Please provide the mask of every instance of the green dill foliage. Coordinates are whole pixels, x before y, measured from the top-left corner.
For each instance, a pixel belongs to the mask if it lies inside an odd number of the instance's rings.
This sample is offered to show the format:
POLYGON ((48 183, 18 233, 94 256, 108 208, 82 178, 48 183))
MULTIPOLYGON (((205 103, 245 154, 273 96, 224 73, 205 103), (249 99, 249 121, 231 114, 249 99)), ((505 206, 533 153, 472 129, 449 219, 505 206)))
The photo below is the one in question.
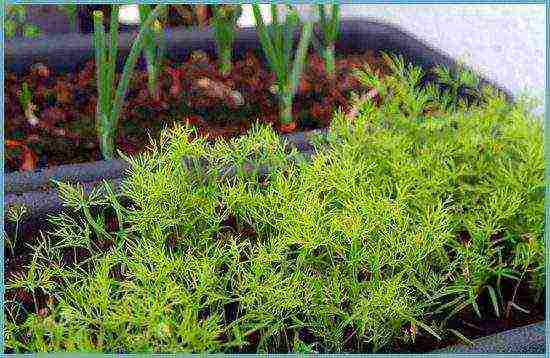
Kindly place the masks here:
MULTIPOLYGON (((501 110, 505 111, 507 107, 503 101, 502 95, 489 86, 482 86, 478 77, 470 70, 460 65, 456 71, 452 71, 443 66, 436 66, 428 72, 422 68, 407 62, 403 56, 382 52, 382 59, 390 70, 390 74, 381 79, 367 66, 363 69, 354 71, 362 84, 375 90, 377 94, 385 104, 386 111, 404 113, 418 120, 426 114, 430 113, 434 115, 451 113, 458 110, 464 111, 486 102, 486 98, 492 98, 501 104, 501 110)), ((529 103, 525 102, 522 106, 526 107, 529 103)))
POLYGON ((268 27, 264 21, 258 4, 252 4, 253 12, 260 41, 268 62, 276 77, 277 93, 279 97, 280 109, 280 120, 282 124, 287 125, 293 123, 292 114, 292 104, 307 57, 307 51, 310 43, 312 31, 312 23, 307 21, 303 24, 299 43, 293 60, 292 61, 293 39, 293 34, 300 21, 296 11, 288 4, 288 13, 283 21, 279 21, 279 17, 277 5, 273 4, 271 6, 272 25, 268 27))
POLYGON ((474 99, 480 96, 479 90, 480 82, 478 77, 470 70, 459 63, 458 70, 454 72, 443 66, 437 66, 432 70, 436 76, 436 80, 440 86, 444 87, 441 98, 442 102, 446 104, 450 110, 454 110, 459 105, 458 98, 467 98, 474 99))
POLYGON ((241 16, 242 10, 241 5, 212 5, 213 11, 212 25, 214 30, 214 38, 215 38, 219 61, 219 66, 220 72, 224 77, 229 75, 231 73, 232 65, 232 55, 233 43, 235 35, 235 29, 238 18, 241 16))
POLYGON ((15 225, 15 228, 13 237, 8 237, 7 233, 4 232, 4 237, 10 248, 12 256, 15 256, 15 249, 17 244, 19 227, 27 213, 27 207, 24 205, 12 205, 7 209, 6 217, 7 221, 15 225))
POLYGON ((541 120, 531 116, 522 104, 508 104, 501 95, 486 89, 479 104, 451 110, 438 101, 445 94, 436 87, 421 87, 422 71, 393 56, 394 72, 383 82, 365 69, 359 78, 380 88, 381 104, 375 107, 370 100, 356 101, 360 112, 351 122, 342 112, 335 115, 328 135, 315 139, 316 155, 305 161, 268 127, 256 126, 245 136, 212 144, 193 136, 192 129, 179 126, 167 131, 142 155, 128 159, 130 168, 119 195, 107 184, 87 194, 81 188, 60 184, 60 195, 75 214, 52 218, 53 228, 42 240, 26 273, 8 282, 7 289, 21 288, 32 294, 48 292, 56 299, 47 312, 40 315, 9 305, 5 336, 7 346, 17 351, 190 352, 357 352, 375 351, 393 344, 412 344, 419 333, 439 339, 451 335, 466 341, 470 338, 444 324, 459 312, 469 308, 481 315, 507 316, 510 310, 527 311, 506 288, 525 283, 534 291, 533 302, 544 289, 543 194, 543 149, 541 120), (481 297, 490 303, 490 312, 480 306, 481 297), (116 218, 116 225, 107 225, 109 218, 116 218), (65 255, 74 256, 74 260, 60 260, 65 255))

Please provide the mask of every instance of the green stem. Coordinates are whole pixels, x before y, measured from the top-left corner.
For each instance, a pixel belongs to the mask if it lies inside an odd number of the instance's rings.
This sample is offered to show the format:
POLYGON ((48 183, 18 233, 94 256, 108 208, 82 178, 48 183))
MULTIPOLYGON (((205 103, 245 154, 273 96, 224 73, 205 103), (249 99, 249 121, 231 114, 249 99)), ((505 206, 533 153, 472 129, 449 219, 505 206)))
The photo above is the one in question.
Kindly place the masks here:
POLYGON ((114 88, 116 68, 116 63, 118 52, 118 25, 119 5, 113 5, 111 13, 110 32, 110 45, 109 49, 108 58, 109 65, 107 73, 107 80, 108 92, 106 96, 110 102, 114 88))
POLYGON ((285 72, 284 66, 285 65, 281 63, 279 54, 276 50, 273 42, 269 35, 269 32, 261 14, 260 8, 258 4, 252 4, 253 11, 257 30, 260 41, 265 54, 269 64, 271 68, 276 75, 280 75, 281 73, 285 72))
POLYGON ((325 5, 318 5, 320 18, 320 22, 323 33, 323 43, 322 54, 325 64, 325 71, 329 78, 334 78, 336 73, 335 67, 334 44, 338 36, 340 20, 340 6, 333 3, 330 17, 327 16, 325 9, 325 5))
POLYGON ((103 111, 107 110, 104 107, 106 103, 105 96, 106 66, 105 62, 106 58, 105 37, 105 30, 103 24, 103 13, 99 11, 93 12, 94 28, 93 40, 95 49, 96 72, 98 91, 98 110, 103 111))
POLYGON ((146 29, 150 29, 152 24, 161 14, 167 5, 157 5, 147 19, 142 25, 139 33, 133 44, 129 55, 126 61, 120 81, 116 90, 115 96, 110 113, 106 114, 100 115, 100 122, 102 125, 100 139, 100 146, 105 159, 112 159, 114 156, 114 144, 116 136, 116 131, 119 117, 128 88, 131 75, 136 65, 139 56, 143 49, 144 43, 144 38, 147 33, 146 29))
MULTIPOLYGON (((112 158, 114 153, 114 139, 110 138, 112 135, 112 124, 109 118, 109 114, 111 109, 111 93, 114 82, 114 73, 112 57, 109 58, 106 47, 106 37, 103 22, 103 13, 99 11, 93 12, 94 24, 94 33, 93 37, 95 50, 97 76, 98 96, 96 114, 96 125, 99 139, 100 147, 102 154, 105 158, 112 158)), ((111 44, 116 43, 111 35, 111 44)), ((113 54, 113 48, 109 51, 113 54)), ((113 33, 113 28, 110 32, 113 33)))
POLYGON ((216 5, 213 7, 214 15, 213 21, 212 23, 214 31, 214 35, 219 62, 219 69, 220 73, 224 78, 230 74, 232 66, 232 50, 235 33, 235 26, 237 19, 235 10, 229 10, 225 11, 222 7, 224 5, 216 5))
POLYGON ((34 312, 38 314, 38 304, 35 292, 34 293, 35 288, 34 288, 30 291, 32 292, 32 296, 35 310, 36 311, 34 312))
MULTIPOLYGON (((164 61, 166 50, 166 45, 164 35, 164 29, 161 20, 158 25, 153 27, 154 39, 157 45, 157 55, 156 60, 157 74, 157 78, 162 72, 164 67, 164 61)), ((164 11, 159 17, 166 16, 167 12, 168 11, 164 11)), ((160 88, 158 85, 157 88, 160 92, 160 88)))
POLYGON ((138 58, 144 46, 144 39, 147 33, 147 29, 149 29, 155 20, 160 16, 166 5, 157 5, 157 6, 142 25, 140 31, 133 44, 129 55, 126 61, 120 81, 117 89, 113 108, 111 112, 111 116, 114 121, 118 120, 125 95, 127 91, 131 75, 135 67, 138 58))
POLYGON ((105 114, 98 111, 97 116, 98 116, 99 130, 99 139, 100 149, 102 154, 104 158, 108 160, 113 159, 115 155, 115 151, 116 143, 115 144, 116 129, 113 124, 113 121, 105 114))
POLYGON ((220 72, 223 77, 227 77, 230 73, 232 68, 232 49, 231 45, 227 46, 220 46, 219 53, 220 68, 220 72))
POLYGON ((284 23, 280 23, 278 17, 277 9, 275 5, 271 7, 273 23, 271 31, 269 31, 263 20, 258 3, 252 5, 257 26, 257 30, 260 41, 269 64, 275 75, 278 87, 280 123, 287 125, 293 122, 292 113, 292 106, 293 98, 297 90, 306 60, 312 32, 312 22, 306 21, 303 26, 300 39, 294 59, 291 65, 291 53, 293 42, 293 32, 295 27, 300 23, 298 15, 293 11, 289 12, 286 17, 284 23))
POLYGON ((291 74, 290 79, 290 91, 292 96, 296 93, 300 79, 305 63, 307 55, 307 51, 309 46, 312 32, 312 23, 308 21, 304 23, 302 30, 301 36, 295 56, 291 74))
POLYGON ((93 217, 88 206, 86 206, 88 205, 84 206, 83 211, 85 217, 88 222, 92 227, 96 233, 97 237, 99 238, 103 237, 110 238, 110 236, 101 225, 97 223, 95 219, 93 217))
POLYGON ((330 44, 332 45, 327 45, 323 50, 323 54, 325 65, 325 70, 329 78, 334 78, 336 74, 335 63, 335 51, 334 44, 330 44))
POLYGON ((282 124, 289 124, 293 122, 292 109, 293 101, 293 97, 289 90, 284 92, 286 93, 280 94, 279 106, 280 120, 282 124))
POLYGON ((13 247, 12 248, 12 256, 15 257, 15 247, 17 244, 18 236, 19 220, 17 220, 16 223, 15 231, 14 235, 13 244, 9 246, 13 247))
MULTIPOLYGON (((156 45, 153 36, 153 32, 149 28, 145 29, 146 33, 144 37, 144 53, 146 60, 148 75, 148 87, 149 93, 153 98, 157 98, 158 93, 158 89, 157 85, 158 81, 157 50, 156 45)), ((139 5, 139 9, 140 19, 142 23, 147 19, 151 12, 151 8, 147 5, 139 5)))

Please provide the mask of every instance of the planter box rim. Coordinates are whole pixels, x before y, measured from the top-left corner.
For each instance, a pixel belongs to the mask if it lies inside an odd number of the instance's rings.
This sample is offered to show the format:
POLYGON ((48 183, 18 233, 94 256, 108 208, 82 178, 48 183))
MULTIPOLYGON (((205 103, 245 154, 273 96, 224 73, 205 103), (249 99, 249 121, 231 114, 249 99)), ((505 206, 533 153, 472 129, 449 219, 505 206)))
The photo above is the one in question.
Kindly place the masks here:
POLYGON ((520 327, 504 331, 491 335, 479 338, 474 340, 474 345, 471 346, 460 344, 433 351, 431 353, 461 354, 466 353, 476 354, 481 353, 504 353, 527 354, 538 354, 545 353, 545 343, 546 335, 545 333, 546 321, 535 323, 520 327))

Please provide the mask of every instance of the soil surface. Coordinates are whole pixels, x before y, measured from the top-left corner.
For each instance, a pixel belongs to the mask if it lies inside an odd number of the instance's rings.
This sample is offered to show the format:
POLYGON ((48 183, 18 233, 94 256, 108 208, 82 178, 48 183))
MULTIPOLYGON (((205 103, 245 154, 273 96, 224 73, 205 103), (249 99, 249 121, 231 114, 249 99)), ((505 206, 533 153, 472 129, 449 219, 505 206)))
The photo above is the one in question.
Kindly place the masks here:
MULTIPOLYGON (((275 91, 275 76, 260 59, 260 53, 248 52, 239 60, 234 61, 232 72, 226 78, 220 75, 216 61, 203 52, 197 51, 181 61, 167 61, 161 70, 159 91, 156 97, 149 94, 146 70, 136 70, 131 80, 126 102, 119 121, 117 147, 126 154, 132 155, 144 150, 150 138, 157 138, 161 130, 176 123, 188 123, 196 127, 200 135, 207 135, 211 138, 236 136, 243 133, 256 122, 270 124, 282 132, 310 130, 327 126, 336 109, 350 110, 351 92, 368 91, 354 76, 353 71, 368 64, 372 70, 382 76, 388 71, 380 56, 373 52, 341 56, 336 60, 337 78, 327 78, 322 59, 313 53, 309 57, 294 101, 293 112, 296 123, 295 128, 280 125, 278 118, 278 101, 275 91)), ((72 73, 58 73, 40 63, 34 64, 27 73, 19 76, 8 72, 5 77, 5 172, 37 169, 56 165, 89 162, 102 159, 98 144, 95 120, 97 98, 95 64, 91 61, 72 73), (19 96, 25 83, 31 94, 32 109, 23 108, 19 96)))

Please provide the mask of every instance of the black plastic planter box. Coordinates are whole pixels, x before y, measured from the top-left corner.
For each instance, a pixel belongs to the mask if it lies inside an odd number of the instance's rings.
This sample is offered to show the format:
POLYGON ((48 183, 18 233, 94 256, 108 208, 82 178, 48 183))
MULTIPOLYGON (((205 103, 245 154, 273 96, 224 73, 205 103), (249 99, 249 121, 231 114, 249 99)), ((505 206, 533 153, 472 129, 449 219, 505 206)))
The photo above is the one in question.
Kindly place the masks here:
MULTIPOLYGON (((5 176, 4 197, 5 211, 10 205, 19 204, 27 205, 28 213, 24 223, 19 226, 19 234, 26 237, 45 227, 45 220, 48 214, 60 213, 63 209, 55 189, 50 183, 51 179, 82 184, 88 190, 102 180, 112 181, 115 185, 119 184, 127 165, 120 161, 102 161, 92 163, 58 166, 41 171, 9 174, 5 176)), ((419 40, 412 35, 393 25, 369 20, 344 20, 341 25, 339 38, 337 44, 337 53, 362 52, 369 50, 394 52, 402 55, 410 62, 428 68, 437 65, 443 65, 453 69, 457 69, 457 62, 440 51, 419 40)), ((90 35, 73 33, 64 35, 50 35, 39 40, 7 41, 5 48, 5 70, 20 73, 28 70, 29 66, 36 62, 41 62, 60 72, 74 70, 86 61, 92 59, 94 54, 90 35)), ((544 353, 544 334, 543 323, 533 326, 529 326, 480 340, 478 346, 471 348, 453 348, 444 351, 479 352, 544 353)), ((173 58, 182 58, 196 50, 202 50, 215 56, 215 45, 211 30, 172 29, 166 31, 167 55, 173 58)), ((234 54, 237 59, 248 50, 255 50, 261 54, 261 46, 254 28, 238 30, 234 45, 234 54)), ((122 32, 119 37, 119 66, 128 53, 136 32, 122 32)), ((308 133, 296 133, 287 138, 303 151, 309 151, 308 133)), ((489 84, 500 89, 511 102, 514 98, 503 88, 482 78, 482 83, 489 84)), ((5 229, 8 234, 15 228, 5 223, 5 229)))

